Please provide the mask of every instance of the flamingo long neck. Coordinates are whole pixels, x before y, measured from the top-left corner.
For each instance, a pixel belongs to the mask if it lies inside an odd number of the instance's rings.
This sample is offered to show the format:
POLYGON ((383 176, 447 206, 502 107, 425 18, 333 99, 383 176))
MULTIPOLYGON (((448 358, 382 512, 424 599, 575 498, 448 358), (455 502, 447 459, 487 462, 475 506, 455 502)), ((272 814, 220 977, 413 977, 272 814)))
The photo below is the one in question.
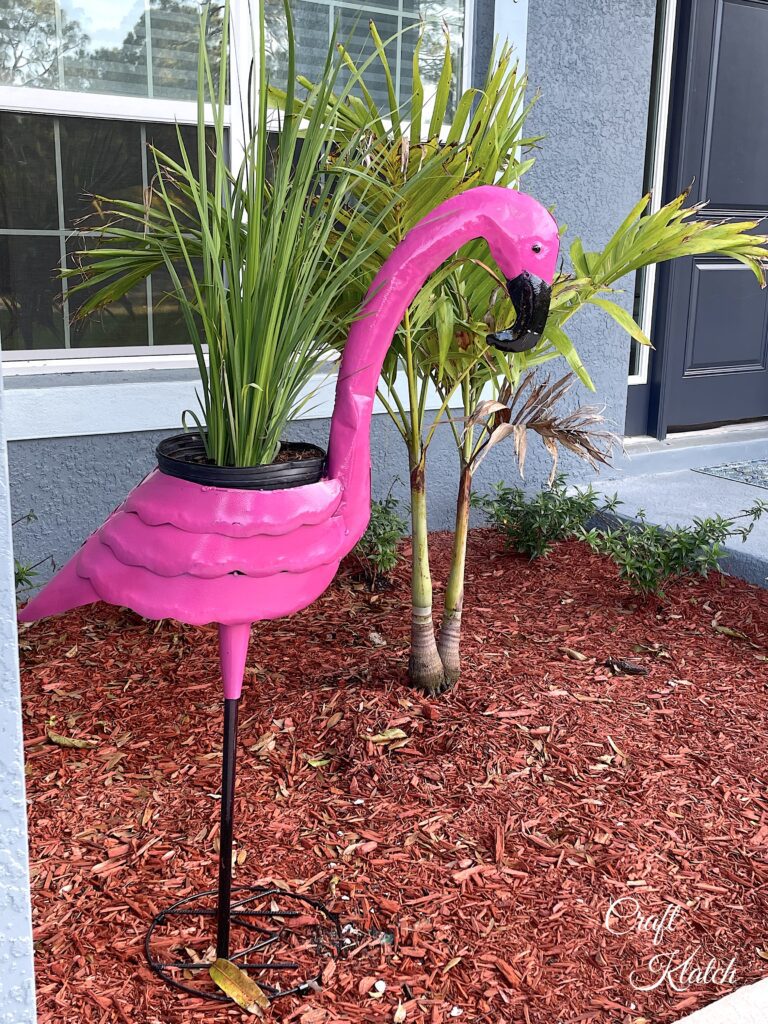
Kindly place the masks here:
POLYGON ((329 445, 329 476, 341 481, 344 494, 343 509, 350 544, 354 544, 364 531, 368 522, 370 499, 370 427, 377 386, 386 354, 406 311, 431 274, 464 245, 482 236, 494 243, 500 229, 487 205, 478 199, 485 189, 479 188, 449 199, 413 228, 392 252, 373 281, 363 304, 361 317, 352 326, 340 365, 329 445))

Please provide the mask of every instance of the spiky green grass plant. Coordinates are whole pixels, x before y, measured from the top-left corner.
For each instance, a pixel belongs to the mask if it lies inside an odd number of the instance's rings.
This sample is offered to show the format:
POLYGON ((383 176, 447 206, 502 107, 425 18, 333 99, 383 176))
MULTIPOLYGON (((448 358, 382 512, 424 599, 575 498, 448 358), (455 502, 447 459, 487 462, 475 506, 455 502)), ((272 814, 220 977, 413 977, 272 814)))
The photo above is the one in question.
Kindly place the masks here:
POLYGON ((197 152, 189 153, 178 131, 179 159, 153 148, 156 172, 143 204, 100 198, 101 216, 107 215, 98 247, 79 254, 77 288, 94 289, 77 314, 83 316, 117 299, 152 272, 165 267, 183 313, 200 374, 199 410, 189 410, 185 422, 194 423, 204 439, 208 458, 217 465, 246 466, 268 464, 275 459, 285 427, 313 398, 312 381, 330 354, 329 342, 345 331, 355 312, 339 313, 345 291, 364 292, 366 270, 380 249, 387 204, 350 238, 352 228, 339 227, 351 219, 344 207, 354 181, 356 200, 365 203, 375 183, 355 159, 365 147, 367 123, 340 138, 336 125, 357 79, 345 69, 344 84, 337 90, 344 61, 332 42, 317 82, 299 96, 295 88, 295 41, 289 0, 284 0, 288 47, 287 87, 278 100, 267 75, 264 0, 259 0, 253 45, 258 57, 245 108, 253 112, 253 126, 245 126, 245 147, 231 169, 225 120, 230 40, 229 2, 224 9, 220 51, 215 75, 205 43, 209 14, 206 6, 201 13, 198 85, 197 152))

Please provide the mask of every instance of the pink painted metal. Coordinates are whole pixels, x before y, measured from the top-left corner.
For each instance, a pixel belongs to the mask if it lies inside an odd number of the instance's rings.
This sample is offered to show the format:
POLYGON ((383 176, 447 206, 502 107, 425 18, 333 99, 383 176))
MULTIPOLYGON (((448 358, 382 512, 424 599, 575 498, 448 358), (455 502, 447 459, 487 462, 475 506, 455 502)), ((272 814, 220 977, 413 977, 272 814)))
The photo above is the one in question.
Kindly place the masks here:
POLYGON ((235 625, 219 625, 220 658, 224 695, 225 699, 237 699, 240 695, 250 639, 251 623, 243 623, 235 625))
POLYGON ((371 286, 360 317, 352 327, 340 365, 330 437, 327 478, 314 484, 278 491, 252 491, 207 487, 170 477, 155 469, 138 485, 62 569, 20 612, 22 622, 37 619, 101 599, 128 607, 148 618, 173 618, 192 624, 219 622, 226 695, 239 696, 250 625, 255 621, 285 616, 311 604, 330 584, 342 559, 364 533, 370 514, 370 426, 378 380, 387 350, 405 311, 431 273, 467 242, 484 236, 502 273, 511 280, 524 271, 550 282, 554 274, 558 249, 558 231, 552 216, 529 195, 496 186, 481 186, 446 201, 414 227, 388 258, 371 286))

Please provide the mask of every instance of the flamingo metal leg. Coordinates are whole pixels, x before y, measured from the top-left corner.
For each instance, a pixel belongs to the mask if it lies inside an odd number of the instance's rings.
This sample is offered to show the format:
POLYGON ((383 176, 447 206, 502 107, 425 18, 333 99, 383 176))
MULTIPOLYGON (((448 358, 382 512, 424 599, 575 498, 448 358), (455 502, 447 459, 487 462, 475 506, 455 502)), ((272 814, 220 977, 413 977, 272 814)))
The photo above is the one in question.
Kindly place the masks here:
POLYGON ((232 860, 234 805, 236 774, 238 715, 239 707, 239 698, 226 698, 224 702, 224 730, 223 743, 219 851, 219 869, 218 880, 216 957, 229 959, 230 921, 230 909, 232 885, 232 860))
MULTIPOLYGON (((182 898, 156 915, 145 937, 145 953, 150 967, 170 985, 187 993, 227 1003, 230 997, 214 989, 207 974, 214 958, 209 929, 216 920, 215 958, 227 959, 252 975, 264 993, 272 1000, 312 992, 320 983, 324 961, 341 953, 344 944, 339 916, 318 900, 271 886, 233 885, 232 859, 239 699, 239 687, 225 696, 221 785, 218 887, 182 898), (314 971, 304 951, 294 959, 290 956, 298 948, 314 947, 314 971), (299 919, 313 921, 299 926, 299 919)), ((224 666, 229 659, 241 677, 248 637, 235 635, 234 658, 230 657, 233 647, 222 644, 224 666)), ((225 695, 232 675, 225 674, 225 695)))

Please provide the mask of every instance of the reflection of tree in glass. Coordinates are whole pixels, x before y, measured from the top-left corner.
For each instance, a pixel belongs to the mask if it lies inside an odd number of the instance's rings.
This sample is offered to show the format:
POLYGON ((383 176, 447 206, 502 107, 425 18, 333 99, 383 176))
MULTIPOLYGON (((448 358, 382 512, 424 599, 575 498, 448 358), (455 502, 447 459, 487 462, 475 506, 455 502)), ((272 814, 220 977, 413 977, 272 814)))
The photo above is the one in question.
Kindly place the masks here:
MULTIPOLYGON (((445 52, 445 29, 450 32, 454 62, 460 77, 461 51, 465 5, 464 0, 403 0, 401 26, 400 97, 409 97, 412 84, 412 62, 419 26, 424 27, 420 56, 420 67, 426 93, 425 100, 427 112, 430 108, 430 95, 436 90, 445 52)), ((327 6, 306 0, 297 0, 292 9, 297 47, 297 73, 313 80, 318 76, 318 60, 324 58, 330 30, 327 6)), ((270 80, 280 87, 285 87, 287 71, 287 32, 282 0, 265 0, 265 20, 267 32, 267 66, 270 80)), ((358 62, 373 51, 368 30, 369 19, 375 21, 384 42, 392 35, 393 15, 397 14, 398 4, 392 0, 392 16, 383 12, 369 12, 363 1, 355 12, 356 20, 344 22, 348 31, 337 31, 340 42, 346 42, 354 59, 358 62)), ((376 79, 377 66, 375 62, 369 73, 369 86, 384 99, 386 92, 386 81, 376 79)), ((453 113, 458 82, 454 81, 447 113, 453 113)), ((386 1, 378 0, 374 6, 381 8, 389 6, 386 1)))
POLYGON ((75 56, 86 53, 89 39, 77 20, 68 19, 62 11, 61 18, 61 36, 57 34, 54 0, 0 0, 0 84, 56 88, 58 79, 58 59, 66 54, 75 56))
MULTIPOLYGON (((78 21, 68 17, 64 8, 59 4, 60 29, 57 33, 56 0, 0 0, 0 83, 86 91, 148 95, 147 16, 143 12, 119 46, 92 46, 91 40, 78 21), (60 66, 65 79, 60 81, 60 66)), ((196 90, 199 8, 198 0, 151 0, 149 20, 152 43, 152 79, 154 95, 194 98, 196 90)), ((215 67, 222 22, 222 6, 211 4, 213 12, 208 19, 210 56, 215 67)))

